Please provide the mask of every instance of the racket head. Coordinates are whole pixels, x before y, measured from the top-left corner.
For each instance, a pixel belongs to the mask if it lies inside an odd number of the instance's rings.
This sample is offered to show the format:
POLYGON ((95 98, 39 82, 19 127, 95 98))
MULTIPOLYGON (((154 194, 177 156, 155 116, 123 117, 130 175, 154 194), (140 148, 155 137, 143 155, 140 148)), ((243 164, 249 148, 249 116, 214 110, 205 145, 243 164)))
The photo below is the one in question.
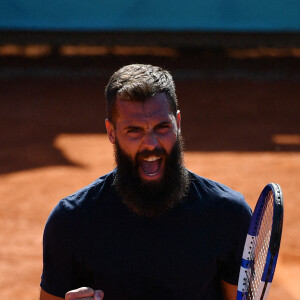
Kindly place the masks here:
POLYGON ((238 287, 237 299, 266 299, 273 279, 274 274, 279 251, 282 230, 283 218, 283 198, 282 191, 279 185, 275 183, 269 183, 263 190, 257 202, 250 224, 244 248, 239 278, 238 287))

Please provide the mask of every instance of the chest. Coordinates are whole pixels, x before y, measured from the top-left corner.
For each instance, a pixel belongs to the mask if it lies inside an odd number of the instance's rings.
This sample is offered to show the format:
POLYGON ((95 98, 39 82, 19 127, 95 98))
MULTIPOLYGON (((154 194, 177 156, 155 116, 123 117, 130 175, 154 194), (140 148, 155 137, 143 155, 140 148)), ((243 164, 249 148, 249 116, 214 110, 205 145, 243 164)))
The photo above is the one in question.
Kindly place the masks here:
POLYGON ((116 299, 121 296, 120 291, 122 291, 122 299, 133 299, 146 299, 155 297, 159 299, 181 298, 192 299, 201 290, 200 286, 207 286, 208 282, 215 284, 218 270, 218 239, 214 231, 215 226, 206 220, 202 222, 194 222, 190 219, 170 219, 166 221, 148 221, 136 219, 107 219, 100 222, 91 223, 85 230, 85 234, 77 252, 78 263, 82 271, 86 276, 87 283, 105 291, 107 299, 116 299))

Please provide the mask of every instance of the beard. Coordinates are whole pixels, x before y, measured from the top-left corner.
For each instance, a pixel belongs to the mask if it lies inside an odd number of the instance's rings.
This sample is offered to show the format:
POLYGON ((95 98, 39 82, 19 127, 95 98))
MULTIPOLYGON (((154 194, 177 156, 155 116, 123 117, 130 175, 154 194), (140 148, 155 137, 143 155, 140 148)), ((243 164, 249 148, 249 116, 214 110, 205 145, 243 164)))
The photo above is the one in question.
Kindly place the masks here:
POLYGON ((114 146, 114 151, 117 168, 113 183, 123 202, 136 214, 148 217, 157 217, 167 210, 182 202, 184 197, 188 193, 190 182, 190 178, 188 173, 183 164, 183 141, 180 134, 169 155, 164 149, 155 149, 152 151, 147 150, 137 153, 134 160, 123 151, 117 140, 114 146), (139 163, 143 157, 148 157, 152 155, 163 156, 165 161, 163 173, 161 179, 154 181, 148 181, 142 180, 139 174, 139 163))

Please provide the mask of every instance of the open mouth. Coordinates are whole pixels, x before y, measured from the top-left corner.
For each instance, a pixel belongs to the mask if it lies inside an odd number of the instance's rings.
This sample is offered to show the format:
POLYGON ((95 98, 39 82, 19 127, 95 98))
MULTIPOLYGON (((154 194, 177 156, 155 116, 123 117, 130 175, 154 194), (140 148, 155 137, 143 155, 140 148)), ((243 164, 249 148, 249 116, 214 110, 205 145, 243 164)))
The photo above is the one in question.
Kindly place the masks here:
POLYGON ((143 172, 148 176, 152 177, 156 175, 160 172, 162 164, 163 161, 161 157, 153 155, 151 156, 150 156, 141 160, 140 162, 140 166, 143 172))

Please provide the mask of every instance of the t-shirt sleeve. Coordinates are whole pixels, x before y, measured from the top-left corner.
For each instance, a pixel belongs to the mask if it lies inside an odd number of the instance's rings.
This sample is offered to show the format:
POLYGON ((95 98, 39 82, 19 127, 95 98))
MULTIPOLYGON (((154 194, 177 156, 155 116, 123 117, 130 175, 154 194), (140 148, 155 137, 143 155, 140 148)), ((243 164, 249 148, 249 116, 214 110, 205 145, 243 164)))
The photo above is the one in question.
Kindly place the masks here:
POLYGON ((223 239, 224 251, 219 261, 220 267, 220 278, 225 281, 231 284, 236 285, 238 284, 238 280, 244 244, 248 230, 251 218, 252 213, 251 209, 245 201, 244 198, 240 205, 236 205, 231 209, 231 213, 227 214, 228 217, 224 220, 227 224, 223 224, 224 232, 223 239))
POLYGON ((73 280, 74 273, 72 259, 73 261, 72 248, 72 223, 66 222, 66 218, 62 202, 60 202, 52 212, 47 220, 43 237, 43 271, 40 284, 42 289, 48 293, 56 296, 64 298, 66 292, 74 288, 73 280))

